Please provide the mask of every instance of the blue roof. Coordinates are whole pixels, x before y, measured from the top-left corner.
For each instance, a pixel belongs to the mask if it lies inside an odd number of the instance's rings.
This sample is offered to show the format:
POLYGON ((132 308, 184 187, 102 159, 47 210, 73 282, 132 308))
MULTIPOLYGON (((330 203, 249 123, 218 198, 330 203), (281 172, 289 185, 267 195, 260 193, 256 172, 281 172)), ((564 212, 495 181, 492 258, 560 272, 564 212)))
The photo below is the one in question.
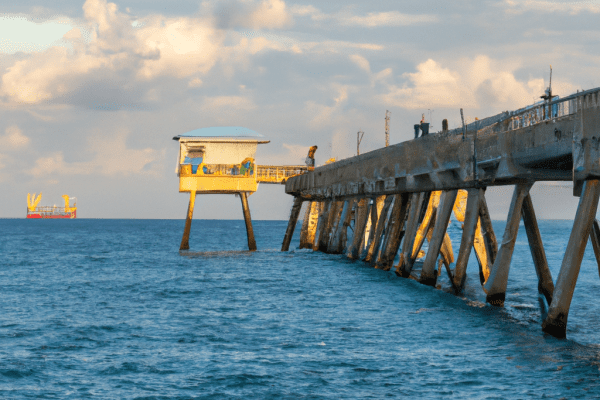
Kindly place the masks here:
POLYGON ((248 139, 254 138, 259 139, 264 136, 250 129, 242 127, 206 127, 187 132, 174 137, 174 141, 180 138, 189 137, 231 138, 248 139))

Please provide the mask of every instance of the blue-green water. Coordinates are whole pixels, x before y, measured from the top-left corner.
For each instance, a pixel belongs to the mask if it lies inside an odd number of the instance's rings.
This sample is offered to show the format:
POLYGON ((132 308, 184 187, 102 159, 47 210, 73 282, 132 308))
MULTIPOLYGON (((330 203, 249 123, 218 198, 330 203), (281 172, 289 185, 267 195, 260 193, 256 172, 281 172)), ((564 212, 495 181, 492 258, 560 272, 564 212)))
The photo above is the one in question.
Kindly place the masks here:
MULTIPOLYGON (((243 221, 194 221, 189 252, 178 251, 184 221, 160 220, 78 220, 0 220, 0 397, 5 398, 273 399, 490 398, 600 398, 600 279, 590 245, 586 252, 569 317, 568 340, 558 340, 541 333, 537 296, 537 284, 525 233, 520 231, 512 263, 505 308, 485 306, 474 257, 469 265, 466 295, 456 296, 339 256, 292 249, 299 241, 295 238, 290 252, 279 252, 287 222, 253 222, 259 251, 247 253, 243 221)), ((556 279, 572 223, 568 221, 539 221, 552 273, 556 279)), ((458 227, 450 229, 456 253, 459 243, 458 227)), ((442 290, 449 287, 447 276, 441 275, 442 290)), ((501 237, 503 222, 495 223, 496 232, 501 237)))

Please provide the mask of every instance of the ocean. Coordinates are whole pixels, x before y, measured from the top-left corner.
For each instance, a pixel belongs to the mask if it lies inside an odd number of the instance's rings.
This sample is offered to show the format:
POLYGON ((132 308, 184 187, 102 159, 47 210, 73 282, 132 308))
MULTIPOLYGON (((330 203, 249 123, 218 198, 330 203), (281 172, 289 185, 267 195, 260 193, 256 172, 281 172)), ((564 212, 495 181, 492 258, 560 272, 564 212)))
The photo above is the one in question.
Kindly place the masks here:
MULTIPOLYGON (((519 233, 512 262, 505 308, 486 306, 474 255, 470 259, 465 294, 453 295, 445 272, 440 276, 441 291, 343 257, 298 249, 299 224, 289 252, 279 252, 287 221, 253 221, 259 251, 247 252, 244 221, 193 220, 189 251, 178 252, 184 220, 42 220, 4 219, 0 221, 0 397, 5 399, 354 399, 411 398, 523 399, 532 398, 564 399, 600 398, 600 279, 590 243, 587 247, 571 308, 566 341, 542 333, 535 272, 523 226, 519 233)), ((573 222, 569 221, 538 221, 555 282, 573 222)), ((449 229, 456 254, 459 246, 460 229, 454 221, 449 229)), ((494 221, 496 235, 501 239, 504 221, 494 221)))

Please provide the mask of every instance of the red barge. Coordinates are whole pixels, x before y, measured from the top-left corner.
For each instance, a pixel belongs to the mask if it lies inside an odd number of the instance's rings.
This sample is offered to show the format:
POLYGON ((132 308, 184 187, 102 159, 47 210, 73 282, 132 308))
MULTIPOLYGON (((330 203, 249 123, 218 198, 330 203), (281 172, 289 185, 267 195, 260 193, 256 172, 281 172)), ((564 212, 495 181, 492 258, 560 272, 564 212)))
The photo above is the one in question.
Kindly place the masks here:
POLYGON ((35 193, 31 196, 28 192, 27 202, 28 200, 26 218, 37 219, 66 219, 64 218, 72 219, 76 218, 77 211, 76 202, 76 198, 63 195, 65 203, 65 207, 49 206, 38 206, 42 196, 41 192, 37 197, 35 193), (75 200, 71 206, 70 202, 71 199, 75 200))

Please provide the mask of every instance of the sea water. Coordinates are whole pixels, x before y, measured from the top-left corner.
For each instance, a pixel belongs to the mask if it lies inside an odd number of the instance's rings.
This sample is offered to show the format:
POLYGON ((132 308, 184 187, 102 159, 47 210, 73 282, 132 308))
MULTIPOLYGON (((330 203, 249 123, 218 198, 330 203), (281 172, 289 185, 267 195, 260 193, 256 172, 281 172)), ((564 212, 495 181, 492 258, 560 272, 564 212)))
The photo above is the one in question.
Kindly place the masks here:
MULTIPOLYGON (((445 272, 440 276, 441 291, 343 257, 298 249, 298 228, 290 252, 279 252, 287 223, 283 221, 254 221, 258 252, 248 252, 243 221, 193 221, 189 252, 178 252, 184 222, 180 220, 76 220, 0 220, 0 398, 83 399, 342 399, 427 398, 508 399, 519 398, 600 398, 600 283, 596 261, 588 244, 570 311, 567 340, 556 339, 541 332, 536 277, 525 233, 521 226, 512 261, 505 308, 486 306, 475 257, 471 256, 464 295, 452 295, 445 272)), ((556 281, 572 221, 539 221, 552 276, 556 281)), ((460 228, 455 222, 449 227, 456 253, 459 245, 460 228)), ((493 222, 499 239, 505 223, 493 222)))

